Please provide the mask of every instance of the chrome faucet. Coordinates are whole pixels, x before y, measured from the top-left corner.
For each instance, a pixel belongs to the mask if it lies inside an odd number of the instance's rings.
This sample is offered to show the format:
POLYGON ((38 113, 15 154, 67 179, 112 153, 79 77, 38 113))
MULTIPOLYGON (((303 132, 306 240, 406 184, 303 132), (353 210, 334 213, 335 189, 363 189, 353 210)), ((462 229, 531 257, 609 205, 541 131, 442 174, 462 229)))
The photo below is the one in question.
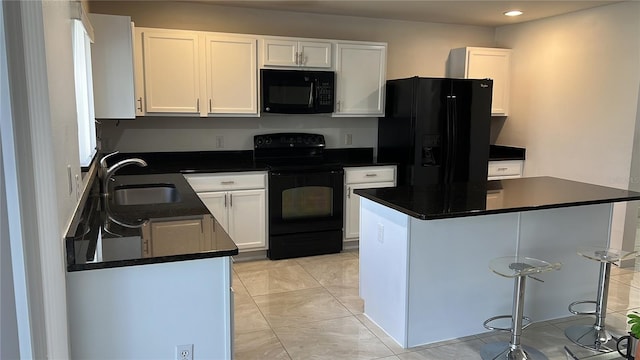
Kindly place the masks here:
POLYGON ((106 197, 108 196, 108 185, 116 171, 123 167, 131 164, 135 164, 141 167, 146 167, 147 163, 143 160, 138 158, 134 158, 126 159, 120 161, 110 167, 107 166, 106 160, 110 157, 119 153, 119 150, 114 152, 106 155, 100 160, 100 164, 102 176, 103 186, 102 191, 103 191, 102 195, 106 197))

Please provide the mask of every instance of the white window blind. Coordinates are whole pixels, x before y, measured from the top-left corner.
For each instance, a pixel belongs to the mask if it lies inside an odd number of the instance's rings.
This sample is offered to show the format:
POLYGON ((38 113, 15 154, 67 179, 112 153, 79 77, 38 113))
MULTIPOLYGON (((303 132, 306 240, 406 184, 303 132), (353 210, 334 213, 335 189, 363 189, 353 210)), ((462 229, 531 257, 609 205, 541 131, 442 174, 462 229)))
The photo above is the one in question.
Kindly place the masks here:
POLYGON ((78 128, 79 159, 81 166, 88 167, 96 152, 96 134, 93 95, 93 89, 90 46, 91 40, 81 20, 73 20, 73 50, 77 116, 78 128))

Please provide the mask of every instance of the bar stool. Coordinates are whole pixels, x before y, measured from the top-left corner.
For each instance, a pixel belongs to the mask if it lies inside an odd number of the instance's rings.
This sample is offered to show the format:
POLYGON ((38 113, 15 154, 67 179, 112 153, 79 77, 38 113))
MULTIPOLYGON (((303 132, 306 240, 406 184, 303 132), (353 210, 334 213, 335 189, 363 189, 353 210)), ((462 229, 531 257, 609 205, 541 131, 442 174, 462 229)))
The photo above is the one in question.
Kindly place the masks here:
POLYGON ((572 314, 579 315, 595 315, 595 323, 592 325, 573 325, 565 329, 565 336, 574 343, 582 347, 598 351, 610 351, 613 350, 604 345, 611 340, 612 336, 605 326, 607 302, 611 264, 618 261, 628 259, 638 255, 638 252, 632 252, 602 247, 591 246, 578 249, 577 253, 582 256, 590 260, 599 261, 600 263, 599 281, 597 293, 597 297, 595 301, 577 301, 570 304, 568 309, 572 314), (573 308, 581 304, 595 304, 595 310, 591 311, 578 311, 573 308))
POLYGON ((534 359, 548 359, 545 355, 532 347, 521 345, 521 340, 522 330, 531 324, 531 319, 523 316, 524 308, 524 299, 526 276, 542 282, 543 281, 532 276, 534 274, 561 269, 561 263, 551 263, 533 258, 525 257, 501 257, 492 260, 489 265, 491 270, 498 275, 509 278, 514 278, 514 289, 512 311, 512 315, 502 315, 493 317, 486 320, 482 325, 488 330, 511 331, 511 337, 510 342, 499 342, 486 344, 481 349, 480 354, 483 360, 507 359, 511 360, 534 359), (489 326, 492 321, 507 318, 511 318, 511 328, 500 328, 489 326))

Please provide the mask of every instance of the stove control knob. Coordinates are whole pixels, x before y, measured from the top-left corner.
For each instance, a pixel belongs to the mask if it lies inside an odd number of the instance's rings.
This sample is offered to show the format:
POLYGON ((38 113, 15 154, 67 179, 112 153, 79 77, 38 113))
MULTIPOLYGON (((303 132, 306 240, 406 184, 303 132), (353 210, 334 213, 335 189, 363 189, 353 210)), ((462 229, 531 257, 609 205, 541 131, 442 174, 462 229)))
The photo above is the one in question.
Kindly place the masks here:
POLYGON ((266 144, 268 145, 272 143, 272 139, 269 137, 267 137, 265 141, 265 145, 266 144))
POLYGON ((257 145, 261 145, 265 142, 264 141, 263 137, 257 137, 255 141, 255 144, 257 145))

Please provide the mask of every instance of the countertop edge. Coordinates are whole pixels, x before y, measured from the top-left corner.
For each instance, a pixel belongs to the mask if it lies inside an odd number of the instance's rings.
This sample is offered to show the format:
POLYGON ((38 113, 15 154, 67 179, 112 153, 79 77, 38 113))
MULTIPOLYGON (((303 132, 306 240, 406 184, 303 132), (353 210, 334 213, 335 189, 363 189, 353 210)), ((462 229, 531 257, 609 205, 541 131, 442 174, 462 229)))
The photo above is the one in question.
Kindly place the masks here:
POLYGON ((89 270, 106 269, 153 264, 158 264, 171 262, 175 262, 213 258, 231 256, 236 256, 239 252, 237 248, 235 249, 196 253, 176 255, 153 257, 138 259, 134 259, 102 262, 68 265, 67 268, 67 272, 72 272, 89 270))
MULTIPOLYGON (((574 181, 559 178, 545 177, 540 177, 541 179, 545 178, 559 180, 564 182, 569 181, 587 186, 595 186, 613 191, 627 191, 629 195, 614 195, 601 199, 593 199, 569 201, 565 202, 544 204, 532 206, 515 206, 510 208, 492 209, 472 209, 464 211, 441 214, 431 214, 419 212, 413 210, 397 204, 392 201, 381 198, 375 194, 369 192, 369 190, 375 191, 377 189, 355 189, 354 193, 364 198, 420 220, 438 220, 456 218, 480 216, 540 210, 552 209, 601 204, 640 200, 640 193, 633 191, 574 181)), ((511 179, 507 181, 519 181, 532 178, 523 178, 521 179, 511 179)), ((505 180, 496 180, 494 181, 488 181, 488 183, 503 181, 505 180)))

